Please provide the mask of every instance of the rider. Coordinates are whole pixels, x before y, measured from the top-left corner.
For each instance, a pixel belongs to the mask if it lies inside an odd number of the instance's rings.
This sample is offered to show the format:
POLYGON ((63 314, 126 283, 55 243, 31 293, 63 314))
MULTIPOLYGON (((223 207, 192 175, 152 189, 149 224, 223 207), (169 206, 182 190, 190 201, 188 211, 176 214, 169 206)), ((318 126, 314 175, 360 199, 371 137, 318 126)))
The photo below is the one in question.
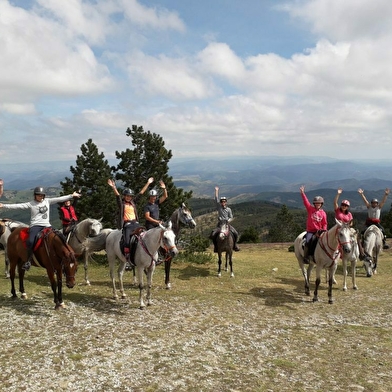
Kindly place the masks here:
POLYGON ((349 200, 344 199, 341 203, 339 208, 338 202, 339 198, 339 197, 342 192, 342 188, 338 188, 337 193, 334 200, 334 204, 335 218, 340 221, 346 223, 352 222, 353 218, 352 214, 349 210, 350 204, 349 200))
POLYGON ((147 203, 144 208, 144 214, 146 223, 146 229, 148 230, 157 226, 162 223, 159 216, 160 210, 160 205, 167 199, 168 195, 166 187, 163 181, 161 179, 159 182, 161 189, 163 189, 163 194, 158 200, 158 192, 153 188, 149 193, 149 198, 147 203))
MULTIPOLYGON (((217 253, 217 245, 216 241, 219 231, 219 227, 222 222, 230 223, 234 219, 231 208, 227 207, 227 197, 218 197, 219 193, 219 188, 217 185, 215 188, 215 197, 214 199, 216 203, 216 207, 218 212, 218 222, 217 226, 213 231, 209 237, 213 240, 214 246, 214 252, 217 253)), ((230 224, 230 230, 233 237, 233 251, 241 251, 237 245, 238 233, 234 227, 230 224)))
POLYGON ((63 233, 65 235, 67 235, 75 224, 79 221, 78 220, 75 209, 78 200, 76 197, 71 205, 71 200, 66 200, 63 204, 59 209, 59 213, 61 221, 62 221, 63 233))
POLYGON ((36 237, 40 231, 47 227, 51 227, 49 218, 50 212, 50 205, 72 199, 73 198, 78 198, 82 195, 76 192, 75 193, 59 197, 47 198, 43 187, 38 186, 34 188, 34 200, 26 203, 8 204, 0 204, 0 208, 9 209, 30 209, 31 215, 29 231, 29 237, 27 243, 27 261, 23 264, 22 269, 26 270, 30 270, 33 253, 33 248, 36 237))
POLYGON ((108 184, 113 190, 115 194, 119 213, 117 221, 117 228, 123 230, 124 244, 124 253, 128 264, 130 261, 130 241, 131 235, 136 228, 140 227, 137 211, 136 203, 149 186, 154 180, 151 176, 139 193, 135 196, 133 191, 129 188, 125 188, 122 193, 122 199, 116 187, 115 181, 111 179, 108 179, 108 184))
POLYGON ((309 256, 313 256, 314 248, 316 243, 314 242, 310 243, 314 235, 318 232, 327 230, 327 216, 325 212, 322 208, 324 203, 323 197, 319 196, 315 196, 313 199, 313 207, 310 203, 305 193, 305 187, 303 184, 300 188, 301 196, 305 207, 307 211, 307 215, 305 243, 304 252, 304 263, 309 265, 309 256))
POLYGON ((382 231, 383 237, 383 249, 389 249, 389 247, 386 243, 386 237, 384 229, 380 223, 381 210, 386 201, 388 196, 390 192, 390 188, 386 188, 383 199, 379 203, 378 199, 374 198, 369 203, 364 194, 364 192, 360 187, 358 190, 367 208, 368 212, 368 216, 365 222, 366 227, 361 234, 363 234, 369 226, 374 225, 378 227, 382 231))

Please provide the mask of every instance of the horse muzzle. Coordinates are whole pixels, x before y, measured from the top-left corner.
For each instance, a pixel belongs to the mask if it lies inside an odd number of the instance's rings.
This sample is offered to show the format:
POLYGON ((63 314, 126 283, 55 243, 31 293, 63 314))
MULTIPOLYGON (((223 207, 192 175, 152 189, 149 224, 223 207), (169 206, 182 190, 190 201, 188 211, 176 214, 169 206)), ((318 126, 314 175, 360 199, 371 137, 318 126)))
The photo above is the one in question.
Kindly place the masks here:
POLYGON ((352 249, 351 250, 351 245, 349 244, 345 244, 342 246, 343 250, 344 253, 348 254, 350 253, 352 249))

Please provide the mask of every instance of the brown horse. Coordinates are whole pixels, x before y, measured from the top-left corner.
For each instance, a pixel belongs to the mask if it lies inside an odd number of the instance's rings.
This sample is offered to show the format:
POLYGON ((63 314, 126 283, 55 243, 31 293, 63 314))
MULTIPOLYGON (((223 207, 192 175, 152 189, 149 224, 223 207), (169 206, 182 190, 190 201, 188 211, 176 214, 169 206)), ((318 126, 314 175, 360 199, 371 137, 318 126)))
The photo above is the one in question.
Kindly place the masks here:
MULTIPOLYGON (((32 264, 34 266, 46 268, 54 296, 55 310, 65 306, 62 299, 62 275, 65 274, 66 280, 66 287, 73 288, 75 284, 75 276, 77 269, 77 261, 74 252, 70 246, 66 243, 65 238, 61 233, 50 228, 42 230, 40 238, 34 248, 34 258, 32 264)), ((14 283, 16 266, 18 267, 19 283, 19 290, 21 294, 21 298, 27 298, 24 287, 24 276, 25 272, 22 268, 23 263, 27 261, 27 250, 25 240, 27 239, 28 233, 26 228, 16 228, 10 235, 8 241, 7 248, 10 264, 11 293, 13 297, 17 297, 14 283)))

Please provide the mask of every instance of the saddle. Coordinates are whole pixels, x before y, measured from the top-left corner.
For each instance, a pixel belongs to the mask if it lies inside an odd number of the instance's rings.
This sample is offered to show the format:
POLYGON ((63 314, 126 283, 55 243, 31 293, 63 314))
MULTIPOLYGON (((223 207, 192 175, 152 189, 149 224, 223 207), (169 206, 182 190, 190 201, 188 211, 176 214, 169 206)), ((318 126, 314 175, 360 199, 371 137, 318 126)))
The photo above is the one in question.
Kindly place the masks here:
POLYGON ((314 256, 314 252, 317 245, 319 239, 323 232, 324 234, 325 230, 319 230, 315 233, 314 233, 308 243, 306 243, 306 234, 304 235, 302 243, 302 247, 305 251, 305 247, 307 247, 307 256, 314 256))
MULTIPOLYGON (((34 240, 33 249, 35 251, 40 247, 43 239, 46 235, 53 231, 54 231, 52 227, 47 227, 40 231, 36 236, 34 240)), ((29 228, 27 227, 28 228, 23 228, 20 232, 19 236, 25 248, 27 248, 27 242, 29 235, 29 228)))
MULTIPOLYGON (((134 258, 136 250, 137 244, 138 244, 141 233, 145 231, 145 228, 142 226, 138 226, 135 230, 131 232, 129 242, 129 249, 130 261, 132 265, 135 265, 134 258)), ((123 230, 122 235, 120 241, 120 248, 123 255, 125 256, 126 240, 124 235, 124 231, 123 230)))

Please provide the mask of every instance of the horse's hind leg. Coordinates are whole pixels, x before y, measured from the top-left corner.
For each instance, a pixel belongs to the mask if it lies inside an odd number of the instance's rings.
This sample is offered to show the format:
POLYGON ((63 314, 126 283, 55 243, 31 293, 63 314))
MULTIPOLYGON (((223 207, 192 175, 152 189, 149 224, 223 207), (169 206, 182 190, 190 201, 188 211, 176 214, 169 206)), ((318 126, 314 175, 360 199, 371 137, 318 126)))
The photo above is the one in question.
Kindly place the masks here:
POLYGON ((85 281, 86 285, 90 285, 90 283, 88 277, 88 259, 89 255, 88 252, 85 252, 84 265, 84 269, 85 281))
POLYGON ((147 276, 147 285, 146 298, 147 304, 148 306, 152 305, 151 293, 152 285, 152 281, 154 270, 154 266, 152 266, 148 269, 147 276))
POLYGON ((352 281, 353 289, 355 290, 359 289, 358 288, 356 284, 356 260, 352 261, 351 260, 351 265, 352 281))
MULTIPOLYGON (((228 258, 229 259, 230 273, 231 273, 230 276, 231 277, 233 278, 234 277, 233 266, 232 259, 232 255, 230 252, 228 258)), ((226 262, 227 264, 227 261, 226 262)))

